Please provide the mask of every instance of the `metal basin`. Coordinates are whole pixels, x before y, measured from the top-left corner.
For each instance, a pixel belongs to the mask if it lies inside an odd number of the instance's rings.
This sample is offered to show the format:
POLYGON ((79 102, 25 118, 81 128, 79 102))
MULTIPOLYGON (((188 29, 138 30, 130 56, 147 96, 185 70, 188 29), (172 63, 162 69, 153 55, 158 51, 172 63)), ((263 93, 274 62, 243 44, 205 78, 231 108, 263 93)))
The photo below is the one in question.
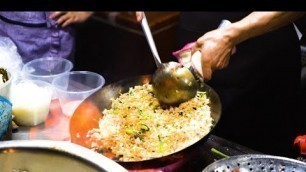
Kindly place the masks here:
POLYGON ((39 171, 48 172, 92 172, 115 171, 121 172, 128 171, 115 162, 107 158, 102 155, 72 143, 59 141, 39 140, 14 140, 12 141, 6 141, 0 142, 0 163, 1 171, 18 172, 41 172, 39 171))
POLYGON ((269 155, 261 154, 248 154, 244 155, 238 155, 223 159, 217 161, 211 164, 205 168, 202 172, 234 172, 238 171, 243 172, 247 171, 247 172, 251 171, 258 172, 305 172, 306 170, 306 163, 304 162, 289 158, 278 156, 269 155))

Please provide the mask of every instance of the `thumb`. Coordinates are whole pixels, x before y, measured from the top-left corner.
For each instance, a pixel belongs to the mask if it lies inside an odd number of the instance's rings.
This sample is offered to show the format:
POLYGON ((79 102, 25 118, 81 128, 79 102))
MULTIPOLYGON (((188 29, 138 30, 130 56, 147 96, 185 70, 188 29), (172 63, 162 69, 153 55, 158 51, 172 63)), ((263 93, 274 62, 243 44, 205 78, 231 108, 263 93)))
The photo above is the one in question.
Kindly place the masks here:
POLYGON ((199 51, 197 51, 192 55, 191 60, 192 66, 194 70, 199 77, 204 78, 203 74, 202 63, 201 56, 201 52, 199 51))

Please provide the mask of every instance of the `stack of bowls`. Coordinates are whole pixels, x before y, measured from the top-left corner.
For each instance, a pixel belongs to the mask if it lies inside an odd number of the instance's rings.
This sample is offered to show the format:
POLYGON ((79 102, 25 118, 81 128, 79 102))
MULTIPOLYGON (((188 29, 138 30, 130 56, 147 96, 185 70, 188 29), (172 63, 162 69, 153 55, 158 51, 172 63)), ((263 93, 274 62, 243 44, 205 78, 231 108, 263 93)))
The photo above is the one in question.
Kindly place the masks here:
MULTIPOLYGON (((72 70, 73 66, 72 62, 66 59, 57 57, 47 57, 43 58, 35 59, 31 61, 30 61, 23 66, 22 71, 23 74, 25 78, 33 80, 38 80, 48 82, 50 85, 54 79, 55 78, 68 73, 72 70)), ((55 93, 54 91, 52 99, 56 99, 57 97, 55 93)))
POLYGON ((52 99, 58 99, 62 109, 62 112, 66 115, 71 116, 80 103, 89 96, 101 88, 105 83, 105 79, 100 75, 96 73, 88 71, 72 71, 73 65, 69 60, 63 58, 49 57, 41 58, 30 61, 24 65, 22 70, 23 74, 26 79, 37 80, 48 82, 52 87, 53 92, 52 99))

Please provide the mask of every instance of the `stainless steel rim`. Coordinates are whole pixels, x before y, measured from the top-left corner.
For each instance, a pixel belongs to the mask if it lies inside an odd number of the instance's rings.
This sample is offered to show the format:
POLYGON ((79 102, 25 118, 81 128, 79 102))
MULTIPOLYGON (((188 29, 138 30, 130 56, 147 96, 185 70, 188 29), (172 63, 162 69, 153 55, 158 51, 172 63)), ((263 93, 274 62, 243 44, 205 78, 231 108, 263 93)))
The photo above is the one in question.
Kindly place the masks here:
POLYGON ((68 142, 63 141, 41 140, 13 140, 11 141, 4 141, 0 142, 0 151, 1 149, 12 148, 28 148, 39 149, 50 150, 67 153, 68 154, 82 159, 83 160, 88 161, 94 165, 98 167, 107 171, 122 172, 126 172, 127 170, 120 165, 114 161, 100 154, 78 145, 68 142))
POLYGON ((223 172, 234 171, 239 169, 239 171, 253 171, 255 172, 260 171, 283 172, 305 172, 306 170, 306 163, 301 161, 285 157, 269 155, 261 154, 248 154, 244 155, 238 155, 223 159, 217 161, 211 164, 204 169, 203 172, 223 172))

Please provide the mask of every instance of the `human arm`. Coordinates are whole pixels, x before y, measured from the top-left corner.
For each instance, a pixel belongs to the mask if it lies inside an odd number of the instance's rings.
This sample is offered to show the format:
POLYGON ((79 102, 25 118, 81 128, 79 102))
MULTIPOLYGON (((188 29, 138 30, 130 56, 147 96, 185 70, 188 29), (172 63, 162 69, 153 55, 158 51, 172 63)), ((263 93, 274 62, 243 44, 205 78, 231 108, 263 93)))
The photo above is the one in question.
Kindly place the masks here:
POLYGON ((65 27, 74 23, 81 23, 87 20, 93 13, 94 12, 77 12, 73 11, 69 12, 57 11, 58 12, 53 12, 50 16, 50 18, 56 20, 56 21, 60 26, 65 27))
POLYGON ((193 51, 201 50, 201 58, 202 70, 203 76, 205 80, 210 80, 212 75, 212 71, 224 68, 229 64, 230 57, 235 46, 244 41, 252 38, 269 32, 277 29, 294 21, 303 15, 305 13, 299 12, 253 12, 241 20, 224 27, 208 32, 198 39, 193 51))

